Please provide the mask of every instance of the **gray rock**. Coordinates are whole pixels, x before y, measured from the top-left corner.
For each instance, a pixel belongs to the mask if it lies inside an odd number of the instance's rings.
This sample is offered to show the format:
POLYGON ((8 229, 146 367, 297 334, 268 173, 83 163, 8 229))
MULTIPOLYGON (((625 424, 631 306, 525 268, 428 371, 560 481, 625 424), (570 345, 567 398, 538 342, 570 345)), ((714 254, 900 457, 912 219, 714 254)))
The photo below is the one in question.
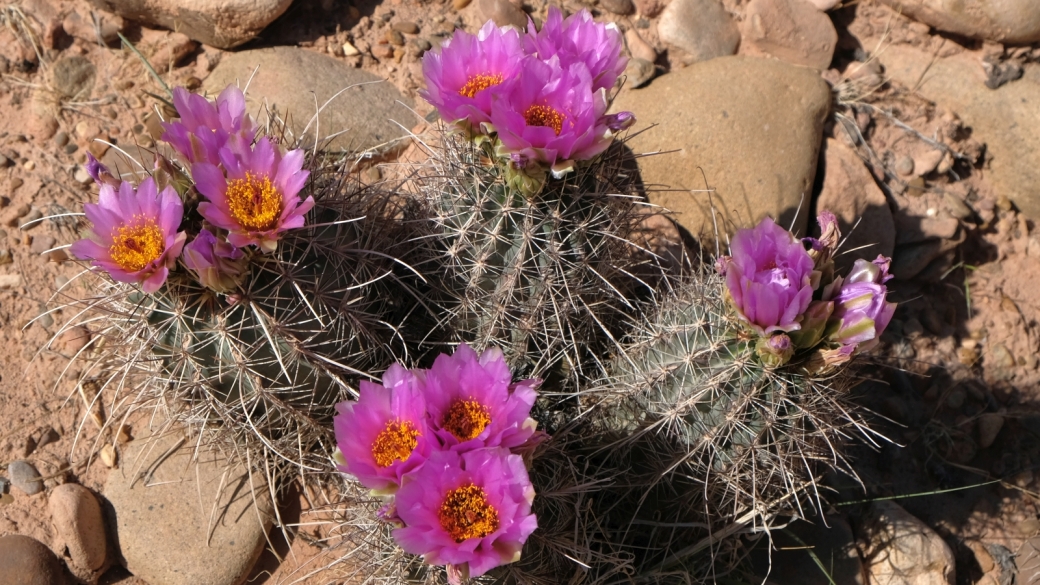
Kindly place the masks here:
POLYGON ((979 446, 984 449, 990 447, 995 441, 1004 423, 1004 417, 996 413, 985 413, 979 416, 978 424, 979 446))
POLYGON ((59 546, 67 549, 73 565, 88 577, 97 577, 99 572, 104 566, 107 555, 107 546, 105 529, 101 508, 97 500, 89 490, 81 485, 69 483, 55 487, 49 495, 48 507, 54 528, 60 542, 59 546))
POLYGON ((83 99, 89 96, 94 85, 97 73, 94 65, 87 58, 77 55, 71 55, 60 58, 51 68, 51 82, 55 90, 66 99, 83 99))
POLYGON ((478 7, 485 20, 493 20, 497 26, 514 26, 522 31, 527 25, 528 20, 525 13, 507 0, 478 0, 478 7))
POLYGON ((251 111, 258 111, 258 101, 262 100, 277 111, 280 116, 290 116, 292 129, 299 136, 307 136, 303 144, 313 144, 316 131, 320 138, 319 144, 325 145, 325 137, 342 132, 327 145, 331 148, 363 150, 378 147, 382 150, 404 147, 405 129, 414 126, 419 119, 408 109, 414 104, 390 84, 368 72, 357 69, 326 55, 291 47, 276 47, 226 54, 204 83, 203 89, 214 96, 236 79, 243 84, 259 66, 249 85, 248 96, 251 111), (341 90, 345 89, 322 111, 317 124, 312 123, 307 127, 317 109, 341 90))
POLYGON ((620 15, 627 15, 631 14, 636 10, 632 0, 601 0, 600 5, 609 12, 620 15))
POLYGON ((724 56, 735 55, 740 41, 740 34, 732 16, 728 13, 718 0, 671 0, 658 20, 658 32, 662 41, 669 43, 689 53, 691 61, 704 61, 724 56))
POLYGON ((652 63, 637 57, 633 57, 628 62, 624 73, 628 85, 632 88, 637 88, 642 87, 652 80, 656 72, 656 68, 652 63))
POLYGON ((9 535, 0 537, 0 582, 4 585, 62 585, 66 582, 60 561, 48 547, 32 538, 22 535, 9 535))
POLYGON ((771 60, 738 56, 720 58, 695 64, 683 70, 658 77, 648 88, 635 91, 623 90, 613 104, 616 111, 633 111, 640 126, 659 125, 634 137, 626 143, 635 153, 668 152, 638 159, 642 182, 661 188, 649 190, 650 201, 677 212, 676 220, 694 236, 713 239, 714 225, 711 208, 714 204, 720 233, 733 233, 736 229, 749 226, 766 215, 804 235, 822 135, 823 123, 829 113, 830 89, 815 71, 771 60))
POLYGON ((1040 40, 1040 3, 1031 0, 881 0, 886 4, 908 16, 938 29, 974 38, 1017 44, 1031 43, 1040 40))
POLYGON ((955 558, 949 545, 928 526, 890 500, 871 503, 859 527, 860 548, 872 584, 881 585, 955 585, 955 558))
POLYGON ((931 61, 930 54, 910 47, 900 45, 887 48, 878 54, 889 77, 907 87, 916 87, 917 94, 959 114, 965 126, 973 129, 973 139, 986 143, 987 153, 992 155, 987 175, 996 193, 1004 194, 1015 203, 1029 219, 1040 220, 1040 167, 1035 161, 1040 160, 1040 134, 1034 131, 1040 125, 1040 64, 1027 64, 1023 78, 994 90, 985 87, 983 73, 976 60, 969 56, 957 56, 931 61))
POLYGON ((223 49, 235 47, 255 37, 291 5, 291 0, 90 0, 93 5, 128 19, 177 31, 197 41, 223 49))
POLYGON ((886 198, 858 155, 837 139, 827 139, 823 147, 824 180, 816 205, 817 211, 829 210, 838 217, 841 230, 845 239, 843 249, 850 252, 841 254, 836 259, 840 271, 850 266, 856 258, 874 259, 878 254, 891 257, 895 245, 896 231, 894 220, 886 198))
POLYGON ((23 460, 19 460, 13 462, 8 465, 8 472, 12 486, 20 490, 29 495, 34 495, 43 491, 44 487, 40 474, 34 466, 28 462, 23 460))
POLYGON ((911 279, 920 274, 934 262, 942 258, 963 241, 965 237, 961 231, 961 236, 957 239, 934 239, 901 245, 897 245, 893 253, 893 261, 891 267, 891 273, 898 279, 911 279))
POLYGON ((110 471, 103 495, 111 504, 115 516, 109 520, 114 526, 123 563, 130 572, 150 583, 170 585, 236 585, 242 582, 261 552, 271 523, 271 506, 266 484, 262 477, 249 475, 242 466, 228 467, 228 455, 214 450, 202 449, 193 461, 194 444, 174 434, 158 438, 136 440, 125 445, 120 468, 110 471))
POLYGON ((825 70, 829 67, 832 60, 838 37, 831 19, 806 0, 751 0, 747 7, 742 27, 742 42, 750 48, 794 64, 825 70))

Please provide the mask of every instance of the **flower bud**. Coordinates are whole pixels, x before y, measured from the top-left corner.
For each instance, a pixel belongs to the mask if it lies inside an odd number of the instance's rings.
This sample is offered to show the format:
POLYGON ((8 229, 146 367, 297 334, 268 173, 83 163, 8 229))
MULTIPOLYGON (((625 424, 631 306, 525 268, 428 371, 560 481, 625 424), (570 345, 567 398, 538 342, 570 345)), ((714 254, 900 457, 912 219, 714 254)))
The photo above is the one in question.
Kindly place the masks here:
POLYGON ((788 362, 795 352, 795 346, 790 337, 782 332, 768 337, 759 338, 756 344, 756 353, 764 364, 771 367, 778 367, 783 365, 788 362))
POLYGON ((827 292, 833 294, 834 309, 828 329, 833 332, 829 335, 829 340, 854 349, 856 354, 868 351, 878 344, 878 339, 891 320, 897 304, 886 301, 887 288, 883 283, 891 278, 887 271, 890 260, 880 255, 873 263, 859 258, 844 279, 836 279, 827 292))
POLYGON ((246 262, 242 251, 226 241, 220 241, 208 230, 203 229, 194 240, 184 247, 183 260, 184 265, 195 274, 201 284, 217 292, 226 293, 234 291, 241 282, 244 275, 246 262))

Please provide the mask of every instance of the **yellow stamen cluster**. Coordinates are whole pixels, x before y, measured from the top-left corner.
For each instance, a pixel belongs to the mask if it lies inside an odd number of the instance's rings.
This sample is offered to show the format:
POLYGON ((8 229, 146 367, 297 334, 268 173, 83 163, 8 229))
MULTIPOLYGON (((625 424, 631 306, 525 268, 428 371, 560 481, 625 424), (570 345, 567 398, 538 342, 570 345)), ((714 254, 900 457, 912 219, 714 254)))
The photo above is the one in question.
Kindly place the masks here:
POLYGON ((563 126, 564 116, 557 110, 547 105, 541 105, 537 104, 529 107, 523 114, 528 126, 538 126, 552 128, 557 136, 561 133, 563 126))
POLYGON ((459 89, 459 94, 468 98, 474 98, 476 94, 488 88, 500 84, 504 81, 504 77, 500 72, 495 74, 479 74, 471 76, 463 87, 459 89))
POLYGON ((486 494, 482 488, 472 484, 468 484, 448 492, 445 499, 440 508, 438 518, 441 525, 457 543, 461 543, 470 538, 482 538, 496 531, 499 527, 498 511, 488 502, 486 494))
POLYGON ((267 176, 259 177, 247 172, 244 179, 233 179, 227 182, 226 197, 231 217, 242 227, 250 231, 265 231, 274 228, 283 210, 282 196, 267 176))
POLYGON ((139 217, 135 217, 132 225, 124 225, 116 229, 112 235, 113 242, 109 250, 111 258, 119 267, 128 272, 134 272, 142 270, 150 263, 160 258, 165 249, 165 242, 162 231, 153 219, 143 220, 139 217))
POLYGON ((450 432, 462 442, 476 438, 491 422, 490 412, 487 407, 474 400, 458 400, 452 403, 442 422, 442 427, 450 432))
POLYGON ((403 461, 408 458, 417 445, 417 439, 420 433, 410 421, 393 420, 388 422, 383 430, 378 434, 373 442, 371 449, 374 460, 379 467, 384 468, 388 467, 396 461, 403 461))

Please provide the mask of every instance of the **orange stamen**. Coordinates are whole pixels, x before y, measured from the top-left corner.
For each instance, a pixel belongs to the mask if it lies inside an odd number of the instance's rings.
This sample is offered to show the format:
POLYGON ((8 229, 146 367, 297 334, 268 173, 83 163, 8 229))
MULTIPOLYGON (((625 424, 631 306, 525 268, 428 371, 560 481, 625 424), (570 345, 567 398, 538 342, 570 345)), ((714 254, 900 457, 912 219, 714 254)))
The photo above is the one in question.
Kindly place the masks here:
POLYGON ((450 432, 462 442, 476 438, 491 422, 490 412, 488 408, 474 400, 456 400, 450 407, 442 423, 442 427, 450 432))
POLYGON ((119 267, 128 272, 135 272, 141 270, 161 256, 165 249, 165 242, 162 231, 153 219, 143 219, 135 216, 136 224, 120 226, 112 235, 113 241, 109 251, 111 258, 119 267))
POLYGON ((396 461, 404 461, 408 458, 417 445, 417 439, 420 433, 410 421, 393 420, 388 422, 383 430, 376 436, 371 448, 373 458, 378 466, 382 468, 388 467, 396 461))
POLYGON ((283 209, 282 196, 267 176, 258 177, 247 172, 244 179, 233 179, 227 182, 226 197, 231 217, 244 228, 250 231, 266 231, 275 227, 283 209))
POLYGON ((448 492, 440 508, 438 516, 441 525, 457 543, 461 543, 470 538, 482 538, 496 531, 499 527, 498 511, 487 501, 487 496, 483 489, 471 483, 448 492))

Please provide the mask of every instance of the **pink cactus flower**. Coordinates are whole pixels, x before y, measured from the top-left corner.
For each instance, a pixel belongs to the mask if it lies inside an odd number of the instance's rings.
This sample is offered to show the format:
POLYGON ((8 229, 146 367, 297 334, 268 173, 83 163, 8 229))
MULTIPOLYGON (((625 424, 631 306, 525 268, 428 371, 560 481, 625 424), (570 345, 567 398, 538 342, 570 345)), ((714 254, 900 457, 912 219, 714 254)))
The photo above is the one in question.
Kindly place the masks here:
POLYGON ((728 292, 739 315, 760 335, 766 335, 775 331, 794 331, 800 328, 798 319, 806 310, 812 298, 813 292, 811 277, 814 267, 813 261, 798 239, 766 217, 755 228, 738 230, 731 243, 731 256, 725 258, 725 275, 728 292))
POLYGON ((334 430, 339 448, 346 462, 340 470, 354 476, 365 487, 385 494, 395 492, 402 483, 404 476, 422 467, 430 453, 432 443, 436 442, 431 436, 426 421, 426 407, 416 374, 395 363, 384 373, 382 385, 361 381, 359 400, 343 402, 337 405, 338 414, 334 418, 334 430))
POLYGON ((226 147, 220 150, 219 158, 227 174, 212 163, 200 162, 193 165, 192 174, 198 189, 208 200, 199 204, 199 213, 213 225, 229 232, 228 241, 239 248, 254 244, 266 253, 276 249, 281 232, 304 226, 305 215, 314 205, 313 197, 309 197, 301 202, 299 195, 310 172, 302 170, 304 155, 302 150, 293 150, 283 156, 277 147, 264 136, 253 147, 237 153, 226 147))
POLYGON ((896 308, 896 303, 886 301, 887 289, 884 283, 893 277, 887 271, 891 260, 880 255, 872 263, 858 258, 849 273, 844 279, 838 277, 825 294, 833 294, 834 309, 828 329, 834 328, 834 332, 829 336, 829 340, 851 348, 856 353, 862 353, 870 350, 878 344, 880 336, 891 321, 896 308))
POLYGON ((519 35, 515 29, 506 27, 496 27, 493 21, 488 21, 475 36, 457 29, 452 38, 445 42, 441 53, 427 52, 423 59, 423 72, 428 89, 419 92, 427 101, 438 109, 442 118, 449 122, 460 122, 472 129, 476 129, 482 123, 489 121, 492 103, 502 88, 502 84, 518 75, 524 54, 519 35))
POLYGON ((537 396, 535 388, 540 382, 526 379, 513 385, 511 373, 500 349, 488 349, 479 356, 466 344, 461 344, 451 356, 441 354, 437 357, 431 369, 426 372, 423 390, 430 419, 430 426, 446 448, 461 452, 482 447, 502 447, 511 448, 521 446, 535 434, 536 422, 528 416, 537 396))
POLYGON ((242 250, 225 241, 221 241, 208 230, 204 229, 184 247, 182 261, 185 266, 195 274, 201 284, 217 292, 228 293, 235 290, 241 281, 246 269, 246 261, 242 250))
POLYGON ((255 135, 255 128, 252 120, 246 112, 246 102, 243 94, 237 86, 229 85, 220 93, 215 102, 211 102, 203 97, 189 92, 181 86, 173 89, 173 100, 181 121, 163 123, 164 133, 160 139, 167 142, 191 164, 198 162, 219 163, 219 151, 229 146, 238 153, 249 147, 255 135))
POLYGON ((554 57, 547 63, 534 58, 525 59, 520 76, 509 85, 508 92, 492 104, 491 123, 501 142, 499 155, 509 155, 521 169, 530 162, 540 163, 553 168, 555 174, 560 175, 568 171, 574 161, 592 159, 610 147, 613 134, 606 124, 607 119, 604 115, 607 106, 603 92, 593 92, 587 68, 581 62, 562 69, 558 57, 554 57))
POLYGON ((592 90, 611 89, 627 65, 627 58, 621 57, 622 36, 616 25, 596 23, 586 8, 564 19, 558 6, 550 6, 547 18, 541 30, 535 33, 533 23, 528 26, 528 32, 524 39, 525 48, 528 54, 535 55, 543 61, 549 61, 553 56, 557 56, 562 67, 567 68, 576 63, 584 64, 590 74, 592 90))
POLYGON ((501 448, 486 448, 461 454, 453 451, 435 451, 424 466, 402 486, 395 497, 398 517, 406 526, 393 531, 394 538, 406 552, 423 556, 428 564, 447 564, 451 583, 477 577, 498 566, 519 560, 524 543, 537 527, 537 518, 530 510, 535 494, 521 457, 501 448))
POLYGON ((153 178, 146 178, 136 190, 130 182, 122 182, 117 193, 111 184, 101 183, 98 204, 84 204, 85 215, 93 225, 91 236, 76 242, 69 249, 75 257, 92 261, 92 265, 105 271, 116 281, 140 284, 145 293, 154 293, 162 286, 184 245, 187 234, 178 231, 183 215, 182 202, 174 190, 168 187, 158 192, 153 178))

